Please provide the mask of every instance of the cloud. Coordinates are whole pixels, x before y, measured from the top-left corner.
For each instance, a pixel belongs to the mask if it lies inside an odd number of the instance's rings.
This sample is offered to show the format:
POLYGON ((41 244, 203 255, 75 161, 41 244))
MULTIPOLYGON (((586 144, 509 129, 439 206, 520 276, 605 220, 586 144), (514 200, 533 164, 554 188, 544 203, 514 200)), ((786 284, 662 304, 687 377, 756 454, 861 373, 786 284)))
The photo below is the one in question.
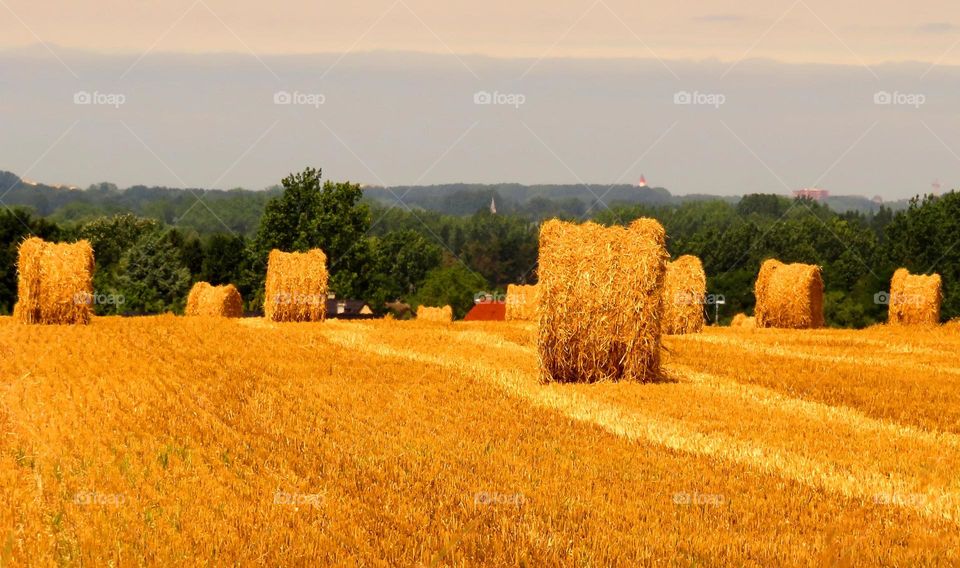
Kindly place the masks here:
POLYGON ((941 34, 953 32, 958 30, 958 27, 951 23, 947 22, 928 22, 917 27, 917 32, 923 34, 941 34))

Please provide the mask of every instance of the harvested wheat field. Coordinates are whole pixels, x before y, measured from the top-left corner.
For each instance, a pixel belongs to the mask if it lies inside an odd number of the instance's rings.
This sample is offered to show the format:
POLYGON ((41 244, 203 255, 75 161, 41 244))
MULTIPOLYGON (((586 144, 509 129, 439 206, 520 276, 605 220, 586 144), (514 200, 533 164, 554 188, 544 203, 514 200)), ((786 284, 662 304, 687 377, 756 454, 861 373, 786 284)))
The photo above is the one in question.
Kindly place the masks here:
POLYGON ((642 565, 646 564, 791 566, 958 564, 960 552, 960 334, 947 328, 879 327, 864 331, 705 328, 703 333, 664 338, 663 382, 540 383, 535 325, 522 322, 459 322, 446 326, 414 321, 275 323, 266 319, 158 317, 93 319, 88 326, 28 326, 0 317, 0 564, 173 565, 642 565))

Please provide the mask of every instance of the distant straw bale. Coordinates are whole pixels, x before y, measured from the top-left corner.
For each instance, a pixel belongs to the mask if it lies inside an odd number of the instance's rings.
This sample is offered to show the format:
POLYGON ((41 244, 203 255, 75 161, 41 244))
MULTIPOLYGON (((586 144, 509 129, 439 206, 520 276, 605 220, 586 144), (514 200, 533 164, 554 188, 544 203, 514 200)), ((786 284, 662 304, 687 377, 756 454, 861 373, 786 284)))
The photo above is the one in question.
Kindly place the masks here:
POLYGON ((924 275, 914 275, 904 268, 900 268, 895 272, 891 282, 891 287, 889 297, 889 315, 888 322, 892 325, 919 325, 934 326, 939 324, 942 299, 942 282, 940 274, 924 275))
POLYGON ((88 324, 92 316, 94 257, 93 249, 88 241, 82 240, 75 243, 48 243, 36 236, 25 240, 19 247, 18 266, 18 300, 14 308, 14 317, 18 322, 34 324, 88 324))
POLYGON ((536 285, 515 285, 511 284, 507 286, 506 303, 506 314, 505 319, 509 321, 533 321, 536 319, 538 298, 536 285))
POLYGON ((729 327, 750 328, 756 328, 756 321, 754 317, 749 317, 742 313, 737 313, 734 317, 729 327))
POLYGON ((760 328, 815 329, 824 327, 824 314, 823 310, 824 290, 820 267, 806 264, 785 264, 771 258, 763 263, 755 285, 756 306, 755 310, 756 326, 760 328))
POLYGON ((703 329, 705 321, 704 312, 704 305, 706 297, 706 276, 700 259, 694 256, 684 255, 667 265, 664 288, 664 301, 663 334, 674 335, 700 333, 703 329))
POLYGON ((326 264, 326 255, 319 249, 313 249, 306 252, 287 253, 275 249, 269 254, 265 290, 264 311, 266 319, 278 322, 297 322, 322 321, 326 315, 326 306, 328 291, 328 274, 326 264))
POLYGON ((659 223, 650 219, 639 219, 627 227, 604 227, 590 222, 580 225, 554 220, 545 223, 540 230, 539 254, 538 349, 541 379, 545 382, 592 382, 612 380, 650 381, 658 378, 660 369, 661 321, 663 314, 663 288, 668 255, 665 248, 665 231, 659 223))
POLYGON ((446 305, 442 307, 429 307, 420 305, 417 309, 416 319, 420 321, 438 322, 447 323, 452 322, 453 318, 453 311, 451 305, 446 305))
POLYGON ((206 316, 236 318, 241 317, 243 313, 242 304, 242 298, 239 292, 233 284, 214 286, 202 281, 193 285, 188 296, 184 315, 191 316, 206 316))

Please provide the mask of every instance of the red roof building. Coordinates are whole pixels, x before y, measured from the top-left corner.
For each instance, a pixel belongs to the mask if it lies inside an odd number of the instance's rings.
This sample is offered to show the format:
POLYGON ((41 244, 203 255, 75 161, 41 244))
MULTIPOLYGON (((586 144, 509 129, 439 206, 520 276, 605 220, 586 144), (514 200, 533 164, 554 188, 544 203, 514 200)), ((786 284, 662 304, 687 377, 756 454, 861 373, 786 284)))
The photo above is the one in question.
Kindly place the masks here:
POLYGON ((501 321, 505 320, 506 305, 502 302, 483 302, 475 304, 473 308, 464 316, 464 321, 501 321))
POLYGON ((828 190, 817 188, 804 188, 806 189, 795 190, 793 194, 795 198, 800 198, 811 199, 817 201, 822 201, 828 198, 830 194, 828 190))

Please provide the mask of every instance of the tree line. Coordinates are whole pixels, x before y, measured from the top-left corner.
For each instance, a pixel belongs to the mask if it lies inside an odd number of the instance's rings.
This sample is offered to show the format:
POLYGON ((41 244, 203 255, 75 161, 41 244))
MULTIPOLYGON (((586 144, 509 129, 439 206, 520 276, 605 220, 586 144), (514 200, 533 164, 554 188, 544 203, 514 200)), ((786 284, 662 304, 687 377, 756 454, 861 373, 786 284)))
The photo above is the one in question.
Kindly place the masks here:
MULTIPOLYGON (((247 312, 257 313, 262 306, 267 254, 274 248, 289 251, 323 248, 328 257, 331 290, 339 297, 363 300, 381 314, 387 302, 400 299, 412 305, 453 305, 457 317, 463 317, 479 292, 502 292, 507 284, 536 282, 538 217, 518 213, 492 214, 485 205, 466 215, 451 215, 366 199, 360 185, 321 179, 321 171, 310 168, 282 179, 281 188, 263 197, 263 207, 253 230, 205 232, 129 212, 103 212, 74 221, 46 218, 28 209, 0 210, 0 313, 10 313, 16 298, 16 257, 18 244, 30 234, 53 241, 90 240, 98 262, 94 280, 97 314, 144 314, 181 311, 193 282, 234 283, 244 297, 247 312)), ((825 306, 828 325, 858 328, 885 320, 886 308, 879 293, 887 290, 894 269, 903 266, 916 273, 939 272, 945 279, 944 319, 960 316, 960 195, 952 192, 941 197, 914 198, 906 210, 838 213, 819 203, 773 195, 749 195, 736 202, 717 199, 655 205, 596 206, 589 218, 604 224, 626 224, 638 217, 654 217, 666 226, 671 255, 693 254, 701 258, 708 276, 708 292, 727 301, 719 312, 724 322, 738 312, 753 311, 753 283, 763 259, 774 257, 786 262, 804 262, 822 265, 826 289, 825 306)), ((581 222, 583 214, 559 213, 559 217, 581 222)))

